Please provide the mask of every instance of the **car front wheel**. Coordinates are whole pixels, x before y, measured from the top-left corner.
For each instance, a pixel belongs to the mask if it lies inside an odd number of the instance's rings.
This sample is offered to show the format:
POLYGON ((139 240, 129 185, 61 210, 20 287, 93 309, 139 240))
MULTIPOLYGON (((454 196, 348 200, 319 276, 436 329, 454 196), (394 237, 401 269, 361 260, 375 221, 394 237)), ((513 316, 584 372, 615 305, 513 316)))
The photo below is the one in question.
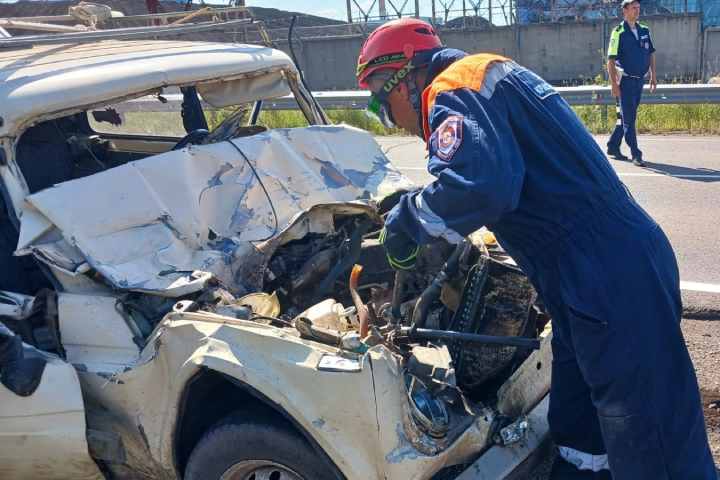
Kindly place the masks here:
POLYGON ((300 435, 284 426, 273 423, 259 423, 253 422, 239 415, 232 415, 210 429, 201 439, 191 453, 185 473, 185 480, 335 480, 334 476, 325 463, 305 440, 300 435))

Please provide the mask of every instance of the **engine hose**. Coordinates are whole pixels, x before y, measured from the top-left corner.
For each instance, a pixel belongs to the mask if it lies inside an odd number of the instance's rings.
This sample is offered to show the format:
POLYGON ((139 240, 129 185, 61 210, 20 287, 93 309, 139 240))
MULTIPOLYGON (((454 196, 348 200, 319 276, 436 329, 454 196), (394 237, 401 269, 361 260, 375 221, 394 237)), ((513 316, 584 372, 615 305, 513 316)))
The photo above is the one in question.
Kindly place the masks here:
POLYGON ((439 298, 441 293, 443 284, 449 279, 457 273, 459 266, 459 260, 472 245, 464 238, 458 245, 430 284, 423 292, 418 299, 415 305, 412 317, 412 321, 409 333, 411 337, 416 333, 417 329, 425 325, 430 306, 439 298))
POLYGON ((369 312, 367 307, 363 302, 357 290, 360 275, 363 269, 362 265, 355 264, 352 269, 349 282, 349 288, 352 300, 356 309, 360 326, 359 329, 360 338, 363 339, 367 336, 369 329, 369 312))

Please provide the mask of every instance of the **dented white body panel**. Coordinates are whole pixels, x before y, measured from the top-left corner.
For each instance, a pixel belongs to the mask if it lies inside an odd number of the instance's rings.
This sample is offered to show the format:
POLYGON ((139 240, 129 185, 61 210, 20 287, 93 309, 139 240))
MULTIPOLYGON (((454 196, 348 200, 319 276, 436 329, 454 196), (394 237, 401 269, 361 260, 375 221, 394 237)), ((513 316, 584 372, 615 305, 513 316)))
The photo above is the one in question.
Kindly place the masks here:
POLYGON ((46 365, 41 384, 30 397, 19 397, 0 384, 0 478, 8 480, 32 479, 37 480, 62 480, 70 478, 80 480, 100 480, 104 478, 93 461, 88 455, 84 404, 76 372, 72 366, 54 357, 46 365))
POLYGON ((123 415, 122 421, 136 434, 142 428, 151 455, 162 474, 172 478, 173 466, 172 437, 183 387, 201 368, 208 368, 225 374, 253 387, 296 419, 323 449, 348 479, 428 479, 443 466, 470 460, 488 444, 494 417, 490 411, 480 411, 471 424, 451 442, 433 440, 418 430, 410 418, 401 364, 385 347, 379 346, 349 361, 358 363, 359 371, 351 372, 320 371, 318 366, 323 356, 338 356, 338 349, 300 339, 291 331, 202 313, 170 314, 151 338, 138 363, 107 378, 89 373, 80 373, 86 394, 123 415))
POLYGON ((392 166, 368 133, 347 126, 314 126, 295 129, 280 129, 216 144, 197 146, 149 157, 84 178, 66 182, 27 197, 18 254, 34 253, 37 258, 72 275, 82 274, 93 267, 117 289, 150 292, 171 297, 188 294, 188 283, 197 291, 205 285, 187 272, 207 271, 241 292, 243 279, 235 274, 255 251, 254 244, 277 236, 297 215, 315 205, 376 199, 413 185, 392 166))

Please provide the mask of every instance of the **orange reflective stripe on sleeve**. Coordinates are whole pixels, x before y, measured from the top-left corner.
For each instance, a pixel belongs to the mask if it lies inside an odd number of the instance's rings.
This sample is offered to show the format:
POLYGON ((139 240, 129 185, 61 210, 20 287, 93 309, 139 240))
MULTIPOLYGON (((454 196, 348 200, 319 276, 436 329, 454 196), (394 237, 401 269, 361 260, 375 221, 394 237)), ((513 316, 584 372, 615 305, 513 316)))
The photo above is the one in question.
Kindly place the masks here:
POLYGON ((437 96, 441 93, 462 88, 469 88, 473 90, 480 91, 483 85, 486 71, 492 63, 508 61, 508 58, 493 54, 475 54, 461 59, 452 64, 437 76, 423 92, 422 99, 422 108, 424 137, 427 143, 430 136, 429 114, 433 107, 437 96))

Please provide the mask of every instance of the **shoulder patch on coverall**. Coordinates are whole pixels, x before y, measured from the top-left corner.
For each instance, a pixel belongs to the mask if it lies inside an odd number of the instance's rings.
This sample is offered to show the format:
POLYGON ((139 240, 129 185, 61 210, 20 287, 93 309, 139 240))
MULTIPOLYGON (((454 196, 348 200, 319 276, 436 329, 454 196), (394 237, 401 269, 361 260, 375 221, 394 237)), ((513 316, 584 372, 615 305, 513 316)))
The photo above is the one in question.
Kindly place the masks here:
POLYGON ((463 115, 449 115, 435 131, 437 145, 435 154, 440 158, 444 160, 450 160, 462 143, 463 115))

